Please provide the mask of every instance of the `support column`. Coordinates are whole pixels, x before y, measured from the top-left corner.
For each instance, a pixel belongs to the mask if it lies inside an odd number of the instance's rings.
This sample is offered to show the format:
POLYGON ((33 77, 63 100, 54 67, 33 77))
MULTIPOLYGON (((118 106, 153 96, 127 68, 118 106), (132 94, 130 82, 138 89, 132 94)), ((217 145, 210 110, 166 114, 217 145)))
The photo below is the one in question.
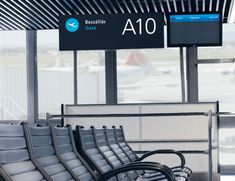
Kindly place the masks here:
POLYGON ((185 71, 184 62, 184 58, 183 47, 180 47, 180 65, 181 81, 181 90, 182 98, 182 102, 186 102, 186 97, 185 82, 185 73, 184 69, 185 71))
POLYGON ((197 63, 198 55, 197 47, 187 47, 186 50, 186 70, 187 88, 187 102, 198 102, 198 67, 197 63))
POLYGON ((29 124, 34 124, 37 122, 38 116, 38 87, 37 68, 37 32, 34 30, 27 30, 26 33, 26 60, 27 80, 27 96, 28 120, 29 124))
POLYGON ((117 72, 116 55, 116 50, 106 50, 105 53, 105 72, 106 90, 106 104, 117 104, 117 72))
POLYGON ((74 57, 73 55, 73 59, 74 73, 73 71, 74 75, 74 104, 76 105, 78 102, 78 87, 77 83, 78 85, 77 76, 77 51, 74 51, 73 53, 74 57))

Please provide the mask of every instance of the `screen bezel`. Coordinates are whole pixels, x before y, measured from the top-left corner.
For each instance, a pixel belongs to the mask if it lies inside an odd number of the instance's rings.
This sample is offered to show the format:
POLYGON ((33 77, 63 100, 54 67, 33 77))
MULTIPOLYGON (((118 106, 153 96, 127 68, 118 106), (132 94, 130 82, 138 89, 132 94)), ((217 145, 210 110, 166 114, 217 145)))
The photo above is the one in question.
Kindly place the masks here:
POLYGON ((213 11, 215 12, 191 12, 175 13, 169 13, 167 16, 167 47, 186 47, 203 46, 222 46, 222 40, 223 42, 222 33, 223 29, 222 22, 222 13, 217 11, 213 11), (203 14, 201 15, 208 14, 219 14, 220 16, 219 25, 220 23, 219 30, 219 42, 217 43, 208 43, 186 44, 173 44, 171 43, 170 30, 170 16, 173 15, 195 15, 193 14, 198 15, 203 14))

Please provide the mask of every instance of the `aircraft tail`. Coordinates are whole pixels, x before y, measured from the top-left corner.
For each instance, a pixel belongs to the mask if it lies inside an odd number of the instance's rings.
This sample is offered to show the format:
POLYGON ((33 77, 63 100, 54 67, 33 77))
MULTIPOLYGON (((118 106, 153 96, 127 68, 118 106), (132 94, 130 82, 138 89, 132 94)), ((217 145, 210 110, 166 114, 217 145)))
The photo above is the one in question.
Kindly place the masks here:
POLYGON ((147 56, 143 53, 138 51, 132 51, 129 55, 125 63, 125 65, 138 66, 145 66, 149 64, 147 56))

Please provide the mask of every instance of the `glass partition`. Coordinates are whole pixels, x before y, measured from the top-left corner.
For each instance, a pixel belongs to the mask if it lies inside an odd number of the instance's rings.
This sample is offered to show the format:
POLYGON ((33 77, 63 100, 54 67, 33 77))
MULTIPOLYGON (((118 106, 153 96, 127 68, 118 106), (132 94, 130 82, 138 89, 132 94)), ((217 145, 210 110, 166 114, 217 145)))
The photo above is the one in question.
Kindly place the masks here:
MULTIPOLYGON (((37 34, 37 40, 38 72, 38 81, 39 103, 39 113, 40 118, 45 118, 45 112, 56 113, 60 113, 60 105, 63 103, 74 103, 74 51, 59 51, 59 34, 58 30, 40 30, 37 34)), ((77 51, 77 70, 78 100, 78 104, 92 104, 105 103, 105 94, 104 63, 104 56, 103 51, 77 51)))
MULTIPOLYGON (((235 103, 235 99, 232 98, 235 97, 235 63, 220 63, 216 64, 199 64, 199 97, 200 101, 220 101, 220 111, 234 111, 235 103)), ((234 37, 235 29, 235 24, 225 24, 223 27, 223 47, 199 48, 198 53, 199 59, 216 59, 231 58, 235 58, 235 35, 234 37)))
POLYGON ((26 73, 26 31, 0 31, 0 120, 16 120, 18 119, 22 120, 27 119, 27 85, 26 80, 27 82, 26 73))
POLYGON ((39 118, 45 118, 46 112, 55 113, 60 113, 60 105, 63 103, 73 103, 73 54, 71 51, 63 52, 59 52, 59 39, 58 30, 41 30, 37 32, 37 45, 38 67, 38 91, 39 113, 39 118))
POLYGON ((78 83, 78 104, 105 104, 105 62, 104 51, 77 51, 77 56, 78 58, 77 65, 78 77, 77 75, 78 83))
POLYGON ((142 103, 146 102, 181 102, 182 99, 181 94, 180 62, 179 52, 178 48, 167 48, 163 49, 156 49, 124 50, 117 50, 117 69, 118 91, 118 103, 129 103, 138 102, 142 103))

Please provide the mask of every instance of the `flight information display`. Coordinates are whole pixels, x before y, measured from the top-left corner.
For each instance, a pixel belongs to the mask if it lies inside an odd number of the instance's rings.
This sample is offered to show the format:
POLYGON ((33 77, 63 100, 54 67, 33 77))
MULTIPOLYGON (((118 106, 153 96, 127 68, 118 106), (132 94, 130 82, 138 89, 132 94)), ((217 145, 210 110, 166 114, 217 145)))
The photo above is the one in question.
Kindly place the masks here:
POLYGON ((163 13, 149 13, 147 14, 122 14, 114 15, 116 14, 102 15, 89 15, 67 16, 60 16, 59 21, 59 50, 97 50, 120 49, 150 48, 164 48, 164 17, 163 13))
POLYGON ((221 14, 219 13, 211 13, 209 14, 170 14, 168 17, 167 33, 168 37, 167 41, 168 43, 168 47, 180 47, 195 46, 221 46, 222 44, 222 21, 221 14))

